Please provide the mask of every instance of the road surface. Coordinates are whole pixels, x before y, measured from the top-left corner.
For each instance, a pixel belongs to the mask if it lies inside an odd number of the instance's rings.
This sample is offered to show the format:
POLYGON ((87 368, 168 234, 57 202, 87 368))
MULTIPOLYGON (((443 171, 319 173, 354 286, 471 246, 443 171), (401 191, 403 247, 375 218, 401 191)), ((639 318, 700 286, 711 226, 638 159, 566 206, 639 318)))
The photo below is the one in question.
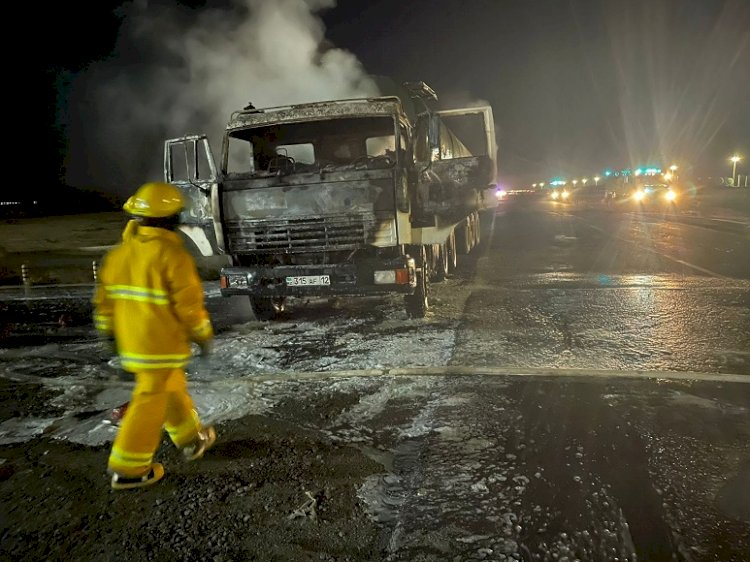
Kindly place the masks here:
POLYGON ((432 311, 425 320, 407 320, 398 298, 339 299, 292 303, 280 322, 256 323, 244 298, 221 299, 215 284, 207 283, 208 302, 218 330, 215 355, 194 361, 189 368, 198 410, 219 426, 220 443, 200 467, 180 465, 166 442, 160 452, 169 476, 155 488, 136 493, 138 506, 183 516, 142 521, 123 497, 109 492, 103 469, 114 428, 101 422, 109 408, 127 399, 130 384, 91 337, 86 300, 91 288, 34 291, 27 297, 6 291, 3 303, 10 322, 0 355, 4 411, 0 431, 3 503, 9 514, 2 530, 4 552, 20 560, 65 553, 77 558, 146 560, 149 548, 169 559, 422 560, 747 560, 750 556, 750 232, 744 222, 674 214, 617 212, 538 201, 512 201, 500 207, 476 254, 464 258, 458 273, 432 289, 432 311), (293 514, 310 496, 316 498, 317 516, 293 514), (29 501, 50 510, 46 519, 27 512, 29 501), (197 532, 211 538, 197 543, 183 538, 197 532), (137 528, 139 541, 127 538, 137 528))

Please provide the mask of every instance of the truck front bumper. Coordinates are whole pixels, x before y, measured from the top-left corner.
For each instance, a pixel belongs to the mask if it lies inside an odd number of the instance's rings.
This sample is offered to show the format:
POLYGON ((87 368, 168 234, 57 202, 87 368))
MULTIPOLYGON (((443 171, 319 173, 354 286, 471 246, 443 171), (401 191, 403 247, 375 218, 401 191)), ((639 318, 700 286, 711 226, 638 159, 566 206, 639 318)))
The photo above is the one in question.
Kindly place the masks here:
POLYGON ((260 297, 296 297, 313 296, 387 294, 391 293, 412 294, 416 286, 416 269, 414 260, 405 256, 389 261, 370 260, 357 263, 310 265, 230 267, 222 268, 220 275, 221 294, 225 296, 238 295, 250 295, 260 297))

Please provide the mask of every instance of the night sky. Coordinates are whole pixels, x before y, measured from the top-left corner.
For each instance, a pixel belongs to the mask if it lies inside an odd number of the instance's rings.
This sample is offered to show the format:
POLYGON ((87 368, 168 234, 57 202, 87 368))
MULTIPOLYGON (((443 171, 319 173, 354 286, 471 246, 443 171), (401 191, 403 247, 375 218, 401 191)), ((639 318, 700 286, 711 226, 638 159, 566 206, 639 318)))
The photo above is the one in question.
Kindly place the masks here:
POLYGON ((44 190, 60 183, 125 195, 160 172, 163 138, 197 132, 215 132, 244 98, 265 105, 327 98, 326 85, 337 81, 330 96, 370 91, 360 74, 426 81, 437 91, 444 106, 488 102, 493 106, 499 144, 500 181, 506 184, 518 184, 557 176, 590 175, 605 168, 677 163, 699 175, 729 175, 728 157, 737 151, 750 160, 750 0, 429 0, 339 1, 336 7, 328 0, 248 0, 180 3, 143 1, 127 3, 101 1, 87 5, 85 17, 71 12, 71 3, 50 4, 41 26, 49 48, 42 50, 31 77, 44 94, 45 112, 35 112, 43 120, 44 190), (324 60, 318 54, 329 49, 347 50, 353 57, 324 60), (327 67, 300 71, 306 60, 327 67), (253 60, 240 74, 232 70, 246 60, 253 60), (235 36, 221 40, 227 29, 235 36))

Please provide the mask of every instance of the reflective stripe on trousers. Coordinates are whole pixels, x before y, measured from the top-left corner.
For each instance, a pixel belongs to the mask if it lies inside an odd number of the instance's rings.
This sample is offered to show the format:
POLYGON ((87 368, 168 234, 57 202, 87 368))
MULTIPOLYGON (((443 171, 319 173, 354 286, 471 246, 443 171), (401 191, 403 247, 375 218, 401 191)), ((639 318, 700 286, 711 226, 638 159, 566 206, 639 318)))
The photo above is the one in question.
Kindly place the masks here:
POLYGON ((139 476, 148 471, 152 463, 153 456, 159 446, 162 428, 166 428, 173 443, 179 448, 191 443, 196 439, 201 426, 199 418, 187 389, 187 383, 183 369, 167 369, 135 372, 136 383, 131 399, 112 447, 109 459, 109 469, 124 476, 139 476))

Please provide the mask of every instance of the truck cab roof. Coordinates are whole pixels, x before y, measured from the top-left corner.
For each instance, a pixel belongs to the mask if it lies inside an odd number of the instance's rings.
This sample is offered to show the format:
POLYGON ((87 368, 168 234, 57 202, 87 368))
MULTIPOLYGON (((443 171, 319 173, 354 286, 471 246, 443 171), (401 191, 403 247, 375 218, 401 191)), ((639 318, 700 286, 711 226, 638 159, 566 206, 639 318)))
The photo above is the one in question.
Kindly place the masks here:
POLYGON ((342 117, 400 115, 405 116, 401 99, 395 96, 386 96, 370 98, 357 98, 316 102, 266 108, 250 108, 237 111, 233 113, 227 126, 227 130, 288 122, 323 120, 342 117))

